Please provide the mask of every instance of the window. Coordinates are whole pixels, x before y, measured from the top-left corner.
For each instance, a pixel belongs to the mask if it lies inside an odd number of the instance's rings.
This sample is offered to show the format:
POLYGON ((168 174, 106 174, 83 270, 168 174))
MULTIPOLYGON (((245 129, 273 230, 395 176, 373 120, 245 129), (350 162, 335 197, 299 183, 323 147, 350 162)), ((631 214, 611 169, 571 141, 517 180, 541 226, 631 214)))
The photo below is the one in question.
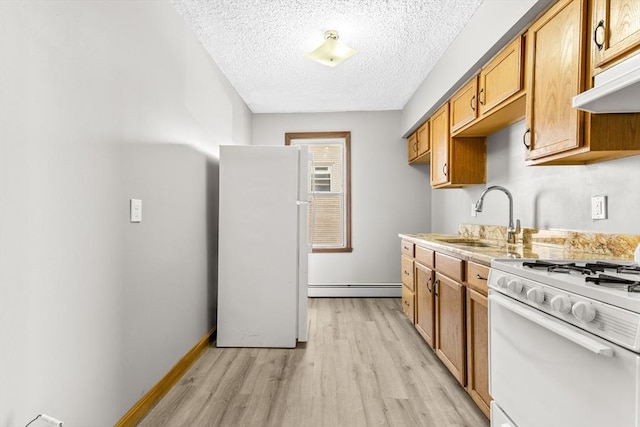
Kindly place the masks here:
POLYGON ((285 145, 307 145, 313 156, 313 164, 309 169, 309 188, 313 198, 309 221, 313 252, 351 252, 351 219, 350 196, 350 132, 321 132, 317 133, 285 133, 285 145))

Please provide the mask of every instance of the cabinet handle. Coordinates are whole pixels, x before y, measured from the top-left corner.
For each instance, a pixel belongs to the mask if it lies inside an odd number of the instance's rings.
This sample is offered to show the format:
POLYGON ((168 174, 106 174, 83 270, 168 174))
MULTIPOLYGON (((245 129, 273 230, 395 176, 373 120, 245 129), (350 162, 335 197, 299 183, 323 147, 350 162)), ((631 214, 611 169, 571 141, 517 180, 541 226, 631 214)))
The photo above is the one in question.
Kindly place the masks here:
POLYGON ((477 96, 473 95, 470 101, 470 106, 472 111, 476 111, 475 105, 475 101, 476 97, 477 96))
POLYGON ((603 49, 605 40, 605 35, 604 20, 600 20, 594 31, 594 42, 600 52, 603 49), (601 38, 601 42, 597 41, 601 38))
POLYGON ((447 176, 448 174, 448 170, 447 163, 443 164, 443 166, 442 171, 444 176, 447 176))
POLYGON ((480 97, 479 95, 479 101, 481 105, 484 105, 484 95, 483 97, 484 92, 484 88, 482 88, 479 93, 480 97))
POLYGON ((532 129, 528 128, 523 135, 523 143, 525 147, 529 150, 531 147, 531 145, 526 143, 526 135, 532 131, 530 130, 532 129))
POLYGON ((404 274, 407 275, 409 275, 409 273, 405 270, 404 269, 404 274))
POLYGON ((439 282, 440 281, 436 279, 436 281, 435 281, 433 286, 433 290, 436 296, 438 296, 437 287, 437 286, 439 282))
POLYGON ((477 274, 476 277, 476 279, 481 280, 486 280, 484 281, 488 280, 487 278, 483 277, 479 274, 477 274))
POLYGON ((414 152, 416 152, 417 154, 418 148, 418 144, 416 141, 413 145, 414 152))
POLYGON ((429 292, 432 292, 432 287, 430 286, 431 282, 431 279, 428 279, 427 282, 427 288, 429 292))

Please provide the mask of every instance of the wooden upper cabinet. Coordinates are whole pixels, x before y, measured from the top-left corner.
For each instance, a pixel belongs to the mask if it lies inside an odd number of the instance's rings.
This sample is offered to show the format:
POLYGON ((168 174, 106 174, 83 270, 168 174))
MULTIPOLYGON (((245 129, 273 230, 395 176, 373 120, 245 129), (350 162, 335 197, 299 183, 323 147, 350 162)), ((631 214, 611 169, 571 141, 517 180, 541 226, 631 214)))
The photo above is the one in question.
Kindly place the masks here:
POLYGON ((591 44, 591 59, 592 75, 595 75, 640 50, 640 0, 592 0, 591 11, 591 28, 589 32, 592 36, 591 44))
POLYGON ((442 107, 431 117, 431 184, 433 188, 457 188, 484 183, 486 179, 486 137, 451 137, 449 123, 449 102, 442 107))
POLYGON ((451 99, 451 130, 452 136, 487 136, 523 119, 526 111, 524 77, 525 66, 524 53, 524 36, 518 36, 482 68, 481 72, 462 88, 451 99))
POLYGON ((451 131, 452 133, 469 123, 477 118, 478 114, 478 100, 477 95, 478 91, 477 87, 478 77, 476 76, 458 91, 450 100, 450 115, 451 131))
POLYGON ((447 103, 437 111, 430 119, 431 125, 430 131, 431 149, 431 185, 436 186, 449 183, 449 143, 450 139, 449 126, 449 103, 447 103))
POLYGON ((430 149, 429 122, 427 121, 417 130, 416 135, 417 133, 418 152, 418 156, 422 156, 428 153, 430 149))
POLYGON ((407 140, 408 160, 409 163, 413 162, 416 159, 417 155, 417 133, 412 133, 407 140))
POLYGON ((408 138, 409 163, 417 163, 421 164, 430 163, 430 144, 429 125, 429 121, 427 121, 418 128, 415 133, 408 138))
POLYGON ((480 115, 485 115, 510 97, 523 89, 523 72, 522 39, 523 38, 519 37, 514 40, 488 64, 482 70, 479 77, 479 84, 478 99, 480 115))
POLYGON ((527 34, 527 129, 523 137, 523 141, 528 150, 526 155, 527 165, 586 164, 640 154, 640 113, 622 114, 591 114, 573 109, 571 105, 572 98, 587 88, 585 52, 592 32, 587 29, 587 0, 561 0, 556 3, 531 26, 527 34))
POLYGON ((531 26, 528 32, 528 57, 529 74, 527 90, 527 120, 528 134, 529 148, 526 159, 536 159, 551 154, 573 149, 579 146, 583 137, 582 121, 584 113, 574 110, 571 105, 571 98, 581 92, 585 85, 584 58, 584 44, 586 15, 585 0, 561 0, 531 26))

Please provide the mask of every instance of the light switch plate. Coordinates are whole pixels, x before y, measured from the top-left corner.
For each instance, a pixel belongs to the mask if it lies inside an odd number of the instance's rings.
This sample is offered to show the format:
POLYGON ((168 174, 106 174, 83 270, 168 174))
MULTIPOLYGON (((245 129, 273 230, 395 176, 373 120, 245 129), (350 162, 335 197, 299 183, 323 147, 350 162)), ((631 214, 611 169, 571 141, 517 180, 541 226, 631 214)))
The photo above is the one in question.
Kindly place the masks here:
POLYGON ((142 220, 142 200, 138 199, 130 199, 130 222, 135 223, 140 223, 142 220))
POLYGON ((591 215, 592 219, 607 219, 607 196, 592 196, 591 201, 591 215))

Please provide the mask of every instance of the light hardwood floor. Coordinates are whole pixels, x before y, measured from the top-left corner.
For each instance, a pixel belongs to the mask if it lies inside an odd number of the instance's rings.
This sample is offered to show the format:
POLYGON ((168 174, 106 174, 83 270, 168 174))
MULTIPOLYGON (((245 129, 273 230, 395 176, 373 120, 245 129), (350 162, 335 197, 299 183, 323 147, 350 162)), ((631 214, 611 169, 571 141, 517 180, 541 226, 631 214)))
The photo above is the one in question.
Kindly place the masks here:
POLYGON ((140 427, 181 426, 394 426, 473 427, 488 426, 489 422, 425 343, 402 313, 399 298, 309 299, 310 338, 307 344, 299 344, 296 349, 228 349, 209 348, 180 381, 140 423, 140 427))

